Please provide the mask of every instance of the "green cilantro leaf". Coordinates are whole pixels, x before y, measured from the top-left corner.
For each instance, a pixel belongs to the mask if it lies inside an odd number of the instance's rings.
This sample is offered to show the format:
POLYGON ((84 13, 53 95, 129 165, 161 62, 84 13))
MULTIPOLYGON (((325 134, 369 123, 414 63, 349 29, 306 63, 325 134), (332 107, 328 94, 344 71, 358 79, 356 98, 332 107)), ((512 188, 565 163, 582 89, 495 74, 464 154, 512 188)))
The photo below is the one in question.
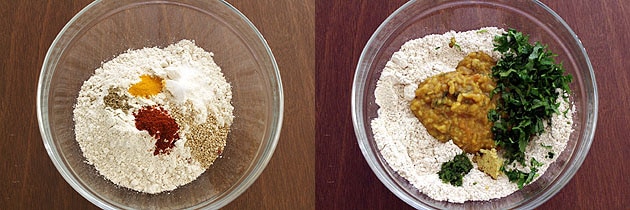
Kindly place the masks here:
POLYGON ((442 164, 441 169, 438 173, 440 179, 445 183, 449 183, 455 186, 462 186, 463 182, 463 176, 467 174, 473 167, 473 165, 465 154, 466 153, 464 153, 457 155, 451 160, 442 164))
MULTIPOLYGON (((546 46, 537 42, 533 45, 529 43, 529 37, 513 29, 509 29, 506 33, 494 38, 494 50, 501 53, 502 57, 492 69, 492 76, 497 80, 497 86, 491 93, 492 97, 496 94, 500 95, 496 109, 488 111, 488 119, 494 122, 492 129, 496 145, 504 150, 504 156, 510 163, 517 161, 524 165, 525 159, 524 152, 532 137, 541 134, 544 130, 544 121, 551 123, 550 118, 555 113, 559 113, 559 104, 556 100, 560 94, 555 90, 559 88, 568 94, 562 94, 566 101, 570 92, 569 85, 572 80, 571 75, 565 75, 565 71, 561 64, 556 63, 554 59, 557 55, 549 51, 546 46)), ((514 173, 512 177, 522 176, 514 173)))

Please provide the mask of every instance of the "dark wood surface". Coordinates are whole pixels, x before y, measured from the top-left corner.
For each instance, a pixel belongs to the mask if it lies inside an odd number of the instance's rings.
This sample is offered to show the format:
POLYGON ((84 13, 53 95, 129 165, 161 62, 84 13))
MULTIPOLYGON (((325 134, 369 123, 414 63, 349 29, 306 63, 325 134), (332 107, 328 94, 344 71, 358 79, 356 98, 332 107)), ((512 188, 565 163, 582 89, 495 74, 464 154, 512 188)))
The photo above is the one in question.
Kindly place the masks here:
MULTIPOLYGON (((411 208, 389 191, 377 178, 369 168, 361 153, 356 140, 351 119, 350 105, 352 80, 359 56, 368 39, 384 19, 407 1, 401 0, 348 0, 346 1, 316 1, 316 8, 316 151, 316 204, 318 209, 409 209, 411 208)), ((629 86, 630 71, 628 71, 630 51, 629 37, 630 29, 630 1, 620 0, 604 0, 600 1, 582 0, 563 1, 543 0, 547 5, 558 13, 578 35, 591 59, 597 81, 599 93, 599 116, 595 138, 588 155, 582 166, 573 178, 561 191, 540 207, 540 209, 628 209, 630 205, 630 180, 626 177, 630 170, 629 164, 625 161, 629 159, 630 144, 628 140, 630 116, 630 110, 626 107, 630 102, 629 86)))
MULTIPOLYGON (((46 52, 57 34, 72 17, 92 1, 86 0, 43 1, 21 1, 1 0, 0 5, 0 171, 0 209, 95 209, 95 207, 71 188, 57 171, 46 153, 39 131, 36 114, 36 91, 39 74, 46 52)), ((265 170, 253 185, 238 198, 224 208, 226 209, 315 209, 315 122, 314 105, 315 73, 314 46, 315 38, 314 1, 268 0, 249 1, 245 0, 229 0, 229 2, 247 16, 266 38, 277 60, 283 81, 285 98, 285 114, 281 136, 274 155, 265 170)))
MULTIPOLYGON (((276 57, 282 76, 285 93, 285 115, 280 142, 267 168, 251 187, 224 209, 312 209, 316 206, 320 209, 408 209, 409 207, 385 188, 368 167, 357 145, 350 114, 350 89, 356 63, 365 44, 378 25, 405 1, 401 0, 378 1, 358 0, 336 1, 285 1, 263 0, 256 1, 232 0, 232 4, 248 16, 266 38, 276 57)), ((0 5, 0 142, 0 209, 91 209, 95 207, 72 189, 57 172, 45 151, 38 128, 35 107, 36 84, 46 51, 65 23, 90 1, 86 0, 49 1, 17 1, 1 0, 0 5)), ((544 0, 546 4, 563 17, 581 39, 592 61, 598 83, 600 106, 596 135, 589 154, 578 172, 565 188, 543 205, 539 209, 627 209, 630 204, 630 180, 625 177, 630 170, 627 162, 630 145, 626 138, 629 131, 630 111, 624 106, 630 103, 628 66, 630 22, 630 2, 621 0, 590 1, 586 0, 560 1, 544 0)))

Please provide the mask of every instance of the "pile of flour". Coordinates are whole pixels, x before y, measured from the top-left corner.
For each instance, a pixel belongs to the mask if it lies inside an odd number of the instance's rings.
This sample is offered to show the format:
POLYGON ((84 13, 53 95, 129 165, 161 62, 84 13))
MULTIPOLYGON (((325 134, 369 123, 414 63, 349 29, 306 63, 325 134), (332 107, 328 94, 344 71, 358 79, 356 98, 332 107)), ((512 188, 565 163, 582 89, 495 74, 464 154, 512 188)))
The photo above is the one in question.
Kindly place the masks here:
POLYGON ((233 120, 233 108, 231 104, 231 86, 224 78, 220 68, 213 60, 213 54, 205 51, 188 40, 182 40, 163 49, 155 47, 128 51, 103 64, 81 87, 73 113, 74 115, 76 139, 88 163, 94 166, 100 174, 117 185, 147 193, 157 193, 171 190, 194 180, 206 170, 191 154, 191 149, 183 145, 195 134, 189 134, 190 127, 197 124, 204 123, 209 119, 216 120, 222 126, 230 126, 233 120), (136 128, 133 113, 146 106, 160 106, 170 113, 196 113, 194 119, 187 119, 192 125, 180 124, 179 137, 169 154, 153 155, 156 139, 147 132, 136 128), (134 97, 126 91, 132 84, 140 82, 140 75, 154 75, 164 79, 165 87, 162 92, 150 98, 134 97), (104 97, 114 90, 119 90, 118 94, 122 94, 130 108, 126 110, 116 109, 105 105, 104 97))
MULTIPOLYGON (((463 185, 458 187, 442 182, 437 174, 442 164, 452 159, 456 154, 461 154, 462 150, 450 141, 443 144, 430 135, 411 111, 409 106, 414 97, 418 84, 427 78, 443 72, 454 71, 458 63, 470 52, 481 51, 498 60, 502 54, 493 50, 493 38, 504 33, 503 29, 489 27, 464 32, 450 32, 440 35, 430 35, 406 42, 399 51, 394 53, 386 65, 377 83, 375 91, 376 104, 379 106, 378 115, 371 123, 374 136, 378 148, 390 167, 416 187, 421 192, 436 200, 460 203, 467 201, 481 201, 504 197, 518 190, 517 184, 509 182, 507 176, 501 175, 496 181, 478 169, 475 162, 474 167, 463 179, 463 185), (452 47, 447 46, 454 36, 458 46, 452 47)), ((553 161, 554 162, 566 146, 572 129, 572 110, 566 115, 553 115, 551 126, 547 126, 543 134, 533 139, 526 150, 526 160, 533 158, 545 165, 538 168, 541 176, 553 161), (552 159, 546 157, 549 152, 556 153, 552 159), (552 148, 542 147, 541 144, 552 148)), ((567 110, 570 106, 561 97, 559 110, 567 110)), ((518 167, 528 172, 528 168, 518 167)), ((471 160, 473 155, 468 154, 471 160)))

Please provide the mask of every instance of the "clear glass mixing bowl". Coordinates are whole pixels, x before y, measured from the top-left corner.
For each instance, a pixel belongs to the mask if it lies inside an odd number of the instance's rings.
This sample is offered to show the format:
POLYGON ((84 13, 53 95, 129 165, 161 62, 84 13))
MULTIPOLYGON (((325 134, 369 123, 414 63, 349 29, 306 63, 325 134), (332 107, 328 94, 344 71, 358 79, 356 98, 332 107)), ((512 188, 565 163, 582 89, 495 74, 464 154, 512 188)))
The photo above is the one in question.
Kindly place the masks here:
POLYGON ((352 94, 352 114, 355 131, 360 148, 370 167, 383 184, 398 197, 415 208, 482 209, 531 209, 541 204, 557 193, 573 176, 581 165, 589 150, 595 131, 598 107, 597 90, 593 70, 586 52, 579 39, 566 23, 552 10, 538 1, 480 0, 452 0, 430 1, 410 1, 397 10, 384 21, 372 36, 366 45, 359 60, 354 79, 352 94), (574 128, 566 149, 541 177, 537 181, 506 197, 484 202, 466 202, 461 204, 436 201, 421 193, 389 167, 381 155, 374 141, 372 129, 370 125, 371 120, 378 116, 374 93, 377 82, 386 63, 402 44, 409 40, 423 37, 430 34, 442 34, 449 31, 467 31, 487 26, 494 26, 504 28, 514 28, 530 35, 530 41, 539 41, 548 45, 553 52, 560 55, 555 60, 562 62, 567 72, 573 75, 574 81, 570 87, 573 92, 571 98, 576 110, 574 117, 574 128))
POLYGON ((148 209, 219 208, 230 202, 247 189, 262 172, 274 152, 279 136, 283 113, 283 94, 280 76, 275 60, 264 38, 246 17, 225 1, 190 0, 156 1, 119 0, 115 1, 96 1, 90 4, 69 21, 53 42, 44 61, 38 85, 37 108, 39 125, 45 147, 53 163, 64 178, 77 192, 96 205, 103 208, 148 209), (183 39, 194 40, 197 45, 215 54, 214 60, 221 68, 227 80, 232 86, 235 119, 221 158, 196 180, 171 192, 149 195, 118 187, 98 174, 94 167, 87 164, 75 139, 72 111, 82 83, 91 76, 101 64, 130 49, 158 46, 164 47, 183 39))

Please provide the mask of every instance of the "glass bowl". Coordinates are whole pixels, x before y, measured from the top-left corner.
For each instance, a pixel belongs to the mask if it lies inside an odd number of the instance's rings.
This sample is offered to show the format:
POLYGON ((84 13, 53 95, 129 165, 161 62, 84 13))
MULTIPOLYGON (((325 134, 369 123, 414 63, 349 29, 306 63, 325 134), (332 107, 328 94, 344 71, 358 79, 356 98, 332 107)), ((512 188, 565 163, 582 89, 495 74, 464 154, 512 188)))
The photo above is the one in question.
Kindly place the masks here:
POLYGON ((397 10, 385 20, 371 37, 365 47, 358 62, 352 89, 352 114, 355 131, 360 148, 368 164, 379 179, 388 189, 402 200, 415 208, 480 209, 531 209, 545 202, 559 191, 573 177, 585 158, 592 142, 596 125, 598 107, 597 90, 593 70, 585 50, 577 36, 561 18, 548 7, 538 1, 476 0, 410 1, 397 10), (449 31, 465 31, 477 29, 488 26, 495 26, 501 28, 512 28, 530 35, 530 41, 539 41, 549 46, 550 50, 559 55, 555 60, 562 62, 567 72, 573 75, 574 80, 570 87, 572 91, 571 99, 576 110, 574 114, 574 128, 566 149, 538 180, 509 196, 488 201, 470 201, 462 203, 452 203, 434 200, 420 192, 391 168, 380 153, 374 139, 370 122, 379 115, 374 93, 377 82, 386 63, 391 57, 406 41, 423 37, 430 34, 442 34, 449 31))
POLYGON ((39 78, 37 102, 38 121, 44 144, 49 156, 64 179, 79 193, 97 206, 103 208, 146 209, 219 208, 227 204, 247 189, 262 172, 273 154, 279 137, 283 114, 283 94, 280 76, 275 60, 264 38, 246 17, 226 2, 199 0, 151 1, 123 0, 119 1, 96 1, 90 4, 71 19, 58 35, 47 52, 39 78), (93 166, 87 164, 75 139, 72 111, 81 86, 101 64, 128 50, 154 46, 165 47, 184 39, 194 40, 197 46, 214 53, 214 60, 221 67, 225 77, 232 87, 234 112, 235 116, 223 155, 204 173, 194 181, 171 191, 153 195, 134 191, 118 186, 100 176, 93 166))

